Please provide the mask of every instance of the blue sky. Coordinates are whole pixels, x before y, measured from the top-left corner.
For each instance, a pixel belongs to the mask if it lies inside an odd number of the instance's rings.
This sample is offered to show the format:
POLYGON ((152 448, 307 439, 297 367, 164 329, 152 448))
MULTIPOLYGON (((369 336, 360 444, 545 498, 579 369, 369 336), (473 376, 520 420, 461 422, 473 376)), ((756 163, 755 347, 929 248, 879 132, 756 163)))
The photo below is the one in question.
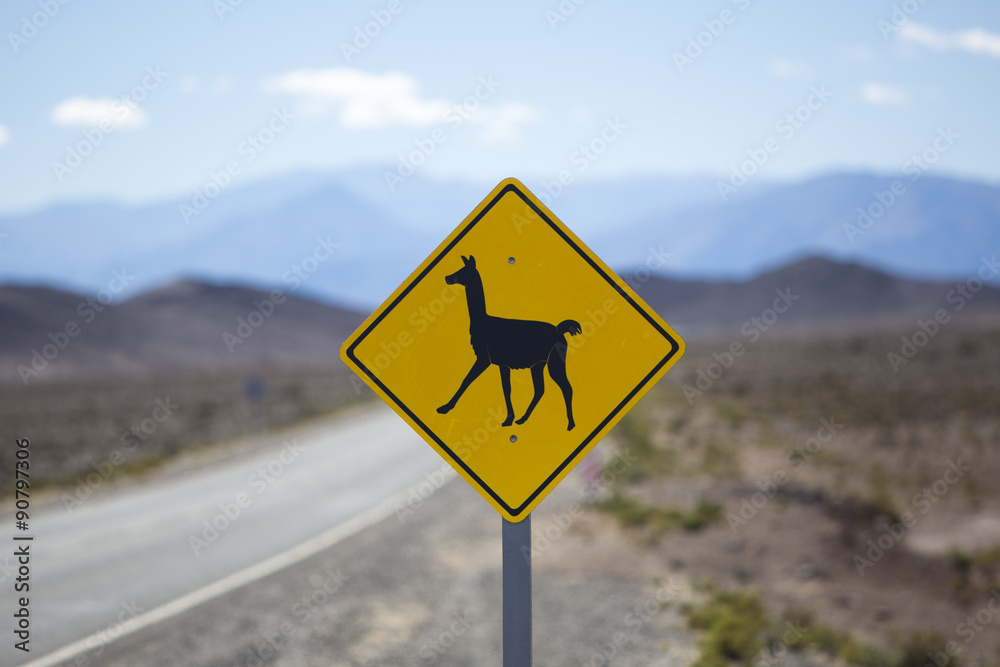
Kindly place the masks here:
POLYGON ((384 164, 402 173, 398 160, 413 155, 423 175, 494 183, 506 176, 555 179, 563 169, 597 178, 634 174, 723 175, 769 145, 756 178, 787 181, 834 170, 899 171, 910 157, 931 147, 939 129, 950 127, 960 138, 932 166, 933 171, 993 182, 1000 181, 1000 135, 996 128, 1000 97, 1000 2, 943 0, 800 2, 789 0, 715 0, 711 2, 610 2, 604 0, 486 3, 393 0, 341 3, 300 0, 174 0, 169 3, 137 3, 114 0, 10 0, 0 6, 0 211, 24 210, 68 200, 108 198, 133 203, 187 197, 230 164, 236 184, 298 171, 384 164), (583 158, 579 147, 590 144, 602 151, 583 158), (792 132, 778 121, 799 113, 792 132))

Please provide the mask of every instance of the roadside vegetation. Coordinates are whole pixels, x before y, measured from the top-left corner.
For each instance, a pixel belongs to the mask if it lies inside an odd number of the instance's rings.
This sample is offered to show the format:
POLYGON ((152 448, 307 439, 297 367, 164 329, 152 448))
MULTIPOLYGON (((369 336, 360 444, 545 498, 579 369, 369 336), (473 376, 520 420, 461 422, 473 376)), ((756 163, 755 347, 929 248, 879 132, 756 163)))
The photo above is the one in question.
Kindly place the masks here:
MULTIPOLYGON (((0 430, 18 438, 28 437, 32 442, 32 487, 37 490, 46 487, 89 490, 116 481, 150 474, 183 453, 212 450, 219 442, 241 438, 252 441, 262 432, 329 414, 374 396, 367 390, 357 392, 344 368, 316 369, 298 371, 272 371, 249 376, 245 373, 190 374, 150 378, 109 379, 98 381, 61 381, 0 387, 0 430), (259 395, 248 397, 251 378, 257 383, 259 395)), ((0 485, 13 490, 13 457, 0 457, 0 485)))
MULTIPOLYGON (((692 667, 728 667, 735 663, 746 665, 772 665, 791 652, 815 651, 846 664, 861 667, 925 667, 933 656, 940 654, 947 641, 936 633, 913 632, 894 649, 887 649, 859 641, 848 632, 817 623, 811 610, 787 609, 777 620, 769 616, 760 597, 754 593, 734 591, 712 591, 705 602, 684 609, 689 627, 703 632, 699 645, 700 655, 692 667)), ((948 657, 948 667, 961 667, 963 663, 960 656, 948 657)))
MULTIPOLYGON (((956 627, 1000 591, 1000 538, 957 529, 979 516, 1000 515, 1000 357, 1000 331, 995 326, 976 329, 949 328, 896 374, 887 363, 885 354, 900 343, 892 334, 764 339, 700 393, 686 392, 712 360, 712 344, 690 345, 687 357, 614 428, 610 438, 636 462, 593 505, 642 543, 730 592, 713 592, 705 604, 688 612, 688 623, 704 632, 700 667, 749 662, 775 642, 774 627, 795 619, 811 628, 791 651, 816 651, 841 662, 866 667, 924 667, 956 635, 939 629, 956 627), (796 606, 817 611, 789 611, 773 622, 764 610, 796 606), (909 534, 921 530, 923 550, 915 550, 909 534), (769 591, 780 585, 786 591, 779 602, 769 591), (835 626, 816 623, 817 617, 837 619, 835 626), (913 600, 897 610, 895 600, 913 600), (971 537, 976 543, 952 543, 971 537)), ((992 630, 978 634, 961 658, 968 664, 992 664, 1000 645, 992 630)))

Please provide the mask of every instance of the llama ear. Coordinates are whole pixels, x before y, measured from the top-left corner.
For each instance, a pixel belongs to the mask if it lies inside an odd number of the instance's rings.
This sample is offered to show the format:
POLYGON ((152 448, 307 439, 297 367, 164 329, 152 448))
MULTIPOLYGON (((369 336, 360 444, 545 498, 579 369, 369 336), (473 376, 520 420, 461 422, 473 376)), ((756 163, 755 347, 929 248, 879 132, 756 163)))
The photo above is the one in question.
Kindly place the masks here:
POLYGON ((469 263, 469 259, 464 256, 461 256, 461 257, 463 261, 463 265, 467 266, 469 263))
POLYGON ((469 257, 468 265, 472 267, 473 268, 475 268, 476 264, 475 263, 475 259, 471 254, 469 257))

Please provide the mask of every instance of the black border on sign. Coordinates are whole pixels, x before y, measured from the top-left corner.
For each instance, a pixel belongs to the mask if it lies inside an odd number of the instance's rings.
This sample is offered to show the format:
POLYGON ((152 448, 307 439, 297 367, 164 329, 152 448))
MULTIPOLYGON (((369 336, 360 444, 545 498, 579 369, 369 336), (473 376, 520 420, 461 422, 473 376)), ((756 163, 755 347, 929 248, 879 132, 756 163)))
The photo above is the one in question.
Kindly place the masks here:
POLYGON ((594 261, 592 257, 568 236, 513 184, 507 184, 483 209, 425 268, 381 313, 359 336, 347 350, 347 356, 428 435, 447 453, 451 460, 459 465, 501 506, 512 516, 519 516, 530 503, 551 484, 554 479, 566 468, 593 439, 629 402, 679 350, 679 343, 657 322, 594 261), (492 208, 504 195, 511 192, 517 195, 599 274, 671 344, 671 350, 612 411, 519 507, 511 507, 501 498, 470 468, 415 414, 368 369, 355 354, 356 348, 399 303, 412 290, 492 208))

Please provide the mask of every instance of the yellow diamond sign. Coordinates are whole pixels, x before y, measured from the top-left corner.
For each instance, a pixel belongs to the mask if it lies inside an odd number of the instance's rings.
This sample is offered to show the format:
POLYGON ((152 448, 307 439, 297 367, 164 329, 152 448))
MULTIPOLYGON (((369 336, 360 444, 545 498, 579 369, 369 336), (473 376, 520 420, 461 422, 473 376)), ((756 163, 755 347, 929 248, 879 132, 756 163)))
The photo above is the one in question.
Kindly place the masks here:
POLYGON ((561 222, 516 179, 505 179, 347 340, 341 350, 342 359, 503 516, 514 523, 523 519, 684 353, 684 341, 561 222))

